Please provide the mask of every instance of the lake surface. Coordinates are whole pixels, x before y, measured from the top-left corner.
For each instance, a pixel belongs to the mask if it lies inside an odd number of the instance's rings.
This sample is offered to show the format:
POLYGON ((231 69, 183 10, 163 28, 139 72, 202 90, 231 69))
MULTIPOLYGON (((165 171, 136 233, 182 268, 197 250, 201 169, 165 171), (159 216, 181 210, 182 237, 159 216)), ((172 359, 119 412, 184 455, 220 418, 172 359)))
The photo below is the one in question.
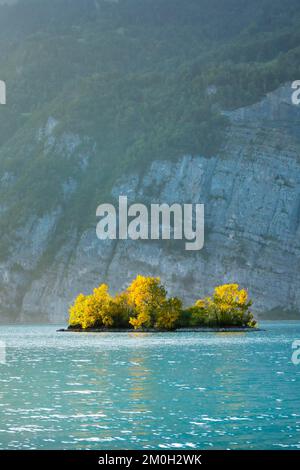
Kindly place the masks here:
POLYGON ((103 334, 89 333, 56 333, 56 326, 0 326, 0 340, 6 344, 6 364, 0 364, 0 449, 225 449, 300 449, 300 367, 291 362, 293 340, 300 340, 300 322, 272 323, 266 322, 259 325, 267 331, 244 333, 174 333, 150 334, 118 333, 103 334))

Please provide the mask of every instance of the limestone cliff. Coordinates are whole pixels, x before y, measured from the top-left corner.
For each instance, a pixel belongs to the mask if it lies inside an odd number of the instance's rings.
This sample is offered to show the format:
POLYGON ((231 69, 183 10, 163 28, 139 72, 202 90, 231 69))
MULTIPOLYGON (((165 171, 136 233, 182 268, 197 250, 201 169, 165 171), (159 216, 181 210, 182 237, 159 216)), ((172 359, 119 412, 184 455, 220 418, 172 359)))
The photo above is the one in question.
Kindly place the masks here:
MULTIPOLYGON (((248 288, 255 301, 254 308, 256 314, 280 312, 282 317, 291 313, 298 314, 300 310, 300 142, 299 134, 300 108, 291 104, 291 87, 287 85, 265 97, 261 102, 245 108, 226 113, 230 121, 220 153, 212 157, 184 155, 176 161, 155 160, 143 174, 124 175, 112 189, 112 194, 116 201, 119 195, 127 195, 130 202, 159 203, 205 203, 205 247, 199 252, 186 252, 182 245, 174 242, 136 241, 101 241, 96 238, 95 225, 82 233, 73 229, 66 233, 63 242, 56 247, 55 256, 47 263, 43 257, 56 225, 63 216, 63 207, 59 205, 46 216, 39 218, 33 214, 27 225, 19 229, 8 258, 0 265, 1 285, 1 306, 3 312, 15 312, 16 321, 43 321, 61 322, 66 319, 69 304, 78 292, 87 293, 96 285, 104 281, 109 283, 113 291, 122 288, 137 274, 160 275, 172 295, 181 295, 187 303, 211 292, 214 286, 220 283, 236 281, 248 288)), ((76 182, 66 179, 65 194, 78 191, 76 182)), ((51 139, 51 127, 48 122, 47 132, 38 137, 48 143, 51 139)), ((75 151, 76 137, 68 147, 70 154, 75 151)))

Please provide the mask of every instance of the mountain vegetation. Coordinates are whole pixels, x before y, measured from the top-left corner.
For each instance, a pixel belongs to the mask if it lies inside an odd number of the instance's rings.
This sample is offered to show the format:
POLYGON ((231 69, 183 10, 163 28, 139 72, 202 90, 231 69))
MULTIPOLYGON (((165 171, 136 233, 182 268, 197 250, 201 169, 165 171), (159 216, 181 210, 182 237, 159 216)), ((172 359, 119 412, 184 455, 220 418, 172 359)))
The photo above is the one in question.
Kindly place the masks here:
POLYGON ((67 226, 80 230, 95 222, 95 207, 102 201, 109 199, 112 185, 119 176, 135 168, 143 171, 153 159, 176 158, 184 154, 203 154, 209 157, 218 151, 227 122, 221 110, 249 104, 287 80, 299 79, 300 49, 300 14, 297 0, 287 0, 283 8, 279 0, 50 0, 20 0, 14 5, 0 5, 0 79, 7 82, 7 105, 0 108, 1 245, 0 256, 5 256, 13 233, 34 213, 40 216, 59 206, 63 208, 64 216, 58 225, 54 239, 60 243, 67 226), (65 188, 70 180, 77 189, 65 198, 65 188), (53 118, 51 129, 45 125, 53 118))

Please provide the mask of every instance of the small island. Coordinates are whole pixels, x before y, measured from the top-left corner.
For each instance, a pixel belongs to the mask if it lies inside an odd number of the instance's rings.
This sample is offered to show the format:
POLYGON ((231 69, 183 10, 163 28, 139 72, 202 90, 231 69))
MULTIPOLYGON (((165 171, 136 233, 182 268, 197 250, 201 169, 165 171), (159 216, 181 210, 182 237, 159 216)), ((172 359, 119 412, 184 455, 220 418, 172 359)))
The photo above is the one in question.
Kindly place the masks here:
POLYGON ((69 311, 70 316, 68 329, 59 331, 71 331, 75 332, 86 331, 101 332, 106 331, 139 331, 143 332, 182 331, 241 331, 255 329, 257 324, 250 309, 253 302, 248 297, 248 292, 237 284, 227 284, 216 287, 211 297, 197 300, 194 305, 184 308, 181 298, 176 297, 168 297, 166 288, 162 284, 159 277, 147 277, 138 275, 132 282, 126 290, 114 296, 110 295, 108 287, 105 283, 94 289, 92 294, 88 295, 79 294, 69 311))

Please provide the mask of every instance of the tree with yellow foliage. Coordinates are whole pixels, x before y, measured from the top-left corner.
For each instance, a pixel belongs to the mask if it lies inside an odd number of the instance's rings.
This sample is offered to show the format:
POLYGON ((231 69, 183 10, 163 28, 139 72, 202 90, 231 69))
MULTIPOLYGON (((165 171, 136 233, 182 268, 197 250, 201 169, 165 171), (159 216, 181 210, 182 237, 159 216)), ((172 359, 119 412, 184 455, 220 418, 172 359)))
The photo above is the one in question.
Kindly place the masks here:
POLYGON ((127 290, 129 302, 132 308, 134 314, 129 321, 132 326, 136 329, 142 328, 144 327, 149 328, 154 326, 157 313, 163 303, 166 299, 166 290, 160 282, 160 278, 146 277, 138 275, 135 280, 131 283, 127 290))
POLYGON ((73 305, 70 306, 69 313, 69 326, 72 327, 82 327, 83 320, 84 318, 85 304, 86 296, 81 293, 80 293, 75 300, 73 305))
POLYGON ((70 308, 70 317, 69 324, 70 328, 80 328, 84 329, 95 328, 132 328, 136 329, 151 328, 162 330, 171 330, 178 327, 227 326, 254 327, 256 323, 250 310, 252 302, 248 299, 248 293, 245 289, 241 289, 238 284, 227 284, 216 287, 212 297, 198 300, 194 305, 186 309, 182 309, 182 301, 178 298, 167 298, 167 293, 165 288, 158 277, 147 277, 138 275, 132 282, 126 291, 112 297, 109 293, 107 284, 102 284, 94 289, 91 295, 79 294, 74 303, 70 308))
POLYGON ((175 298, 165 299, 158 309, 156 314, 155 327, 162 330, 172 330, 176 328, 178 320, 179 320, 182 309, 182 302, 179 298, 175 298))
POLYGON ((70 326, 74 327, 78 326, 84 329, 105 326, 113 326, 113 321, 110 312, 110 306, 112 299, 108 292, 108 285, 103 284, 96 288, 95 288, 92 295, 85 296, 81 294, 77 297, 74 303, 70 308, 70 326))
POLYGON ((93 293, 95 316, 98 326, 111 327, 113 326, 114 322, 111 312, 111 305, 114 299, 110 295, 108 291, 108 286, 105 284, 101 284, 100 286, 94 289, 93 293))
POLYGON ((85 329, 93 327, 97 324, 100 319, 98 317, 98 312, 95 305, 95 298, 91 295, 85 296, 81 293, 77 298, 74 303, 70 308, 70 325, 74 327, 79 327, 85 329))
POLYGON ((215 288, 212 298, 206 298, 206 306, 208 317, 209 317, 208 322, 211 324, 216 324, 222 326, 255 326, 256 323, 250 310, 252 302, 248 297, 248 293, 246 289, 241 289, 238 284, 225 284, 215 288))

